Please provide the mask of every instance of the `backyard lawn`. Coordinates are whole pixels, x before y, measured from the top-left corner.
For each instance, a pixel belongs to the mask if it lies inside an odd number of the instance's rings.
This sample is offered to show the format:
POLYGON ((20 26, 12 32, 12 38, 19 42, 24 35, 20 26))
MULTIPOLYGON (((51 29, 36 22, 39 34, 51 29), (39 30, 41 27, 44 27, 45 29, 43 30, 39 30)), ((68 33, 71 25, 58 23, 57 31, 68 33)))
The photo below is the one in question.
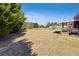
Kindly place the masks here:
POLYGON ((53 30, 52 29, 48 29, 44 28, 46 29, 42 28, 37 28, 39 29, 28 29, 27 32, 26 38, 30 40, 28 41, 32 41, 33 43, 32 48, 32 50, 33 48, 32 53, 36 53, 38 55, 50 55, 48 56, 55 55, 79 55, 79 37, 77 36, 73 36, 75 35, 70 36, 66 33, 59 34, 53 33, 53 30))
POLYGON ((75 36, 73 35, 71 36, 66 33, 59 34, 55 33, 54 34, 52 29, 44 28, 38 28, 34 29, 28 29, 24 32, 18 33, 20 32, 12 34, 4 38, 4 40, 0 42, 0 55, 33 55, 46 56, 61 55, 79 55, 79 36, 75 36))

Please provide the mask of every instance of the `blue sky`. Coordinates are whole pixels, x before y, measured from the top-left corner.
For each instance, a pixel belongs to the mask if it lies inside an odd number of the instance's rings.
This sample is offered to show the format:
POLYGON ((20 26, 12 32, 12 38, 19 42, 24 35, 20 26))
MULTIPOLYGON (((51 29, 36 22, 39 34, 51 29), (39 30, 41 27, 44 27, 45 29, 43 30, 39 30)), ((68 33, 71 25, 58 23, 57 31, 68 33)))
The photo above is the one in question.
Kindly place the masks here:
POLYGON ((30 22, 37 22, 37 23, 45 25, 46 23, 51 22, 62 22, 69 21, 73 21, 73 17, 78 13, 79 13, 79 4, 77 3, 25 3, 23 4, 22 5, 22 9, 25 14, 25 17, 27 17, 27 21, 30 22))

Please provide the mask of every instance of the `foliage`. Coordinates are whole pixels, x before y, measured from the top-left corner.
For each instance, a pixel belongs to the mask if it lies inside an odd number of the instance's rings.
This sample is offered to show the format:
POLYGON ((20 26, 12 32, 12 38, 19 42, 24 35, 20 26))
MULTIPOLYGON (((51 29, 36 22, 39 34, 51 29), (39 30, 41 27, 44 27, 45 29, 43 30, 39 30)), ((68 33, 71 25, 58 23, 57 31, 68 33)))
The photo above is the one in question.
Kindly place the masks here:
POLYGON ((55 22, 48 22, 46 25, 46 27, 52 26, 56 26, 61 25, 59 23, 55 22))
POLYGON ((37 23, 32 23, 34 29, 35 28, 39 28, 39 24, 37 23))
POLYGON ((21 27, 25 19, 24 16, 24 14, 21 10, 21 4, 15 3, 1 3, 0 6, 0 37, 4 36, 11 33, 18 31, 21 27))
POLYGON ((51 26, 50 25, 50 22, 48 22, 46 26, 47 27, 51 26))
POLYGON ((44 25, 40 25, 40 28, 44 28, 44 25))
POLYGON ((59 30, 54 30, 53 33, 57 33, 60 34, 63 33, 59 30))

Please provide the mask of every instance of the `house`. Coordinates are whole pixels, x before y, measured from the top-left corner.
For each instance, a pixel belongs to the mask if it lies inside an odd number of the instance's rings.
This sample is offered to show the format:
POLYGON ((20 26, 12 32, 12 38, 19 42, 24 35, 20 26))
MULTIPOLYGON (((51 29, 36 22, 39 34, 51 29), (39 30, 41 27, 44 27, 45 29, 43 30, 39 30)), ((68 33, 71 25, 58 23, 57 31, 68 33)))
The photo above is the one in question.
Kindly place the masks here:
POLYGON ((62 22, 62 28, 70 26, 73 26, 74 22, 75 21, 71 21, 69 22, 62 22))
MULTIPOLYGON (((71 29, 72 30, 73 29, 79 29, 79 14, 77 14, 74 18, 74 20, 72 21, 66 22, 62 22, 62 30, 66 30, 67 31, 71 29)), ((73 31, 74 31, 75 30, 73 30, 73 31)))
POLYGON ((79 14, 77 14, 74 18, 74 28, 78 28, 79 30, 79 14))

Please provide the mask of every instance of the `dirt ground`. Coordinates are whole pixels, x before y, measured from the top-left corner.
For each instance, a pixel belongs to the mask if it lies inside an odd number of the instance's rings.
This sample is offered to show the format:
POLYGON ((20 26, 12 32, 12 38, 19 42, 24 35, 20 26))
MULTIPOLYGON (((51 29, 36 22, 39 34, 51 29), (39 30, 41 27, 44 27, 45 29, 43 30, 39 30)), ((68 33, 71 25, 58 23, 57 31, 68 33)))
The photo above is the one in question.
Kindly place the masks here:
POLYGON ((59 34, 53 33, 53 30, 51 29, 43 28, 39 28, 37 29, 27 29, 27 31, 18 32, 5 37, 3 40, 3 41, 0 42, 0 55, 8 56, 12 55, 19 56, 29 56, 33 55, 42 56, 68 56, 72 55, 70 56, 77 55, 75 56, 79 55, 79 36, 75 36, 73 35, 71 36, 66 33, 59 34))
POLYGON ((66 33, 60 34, 53 33, 53 30, 51 29, 30 29, 28 30, 27 31, 26 37, 30 42, 31 40, 33 44, 32 47, 32 53, 40 56, 54 56, 52 55, 56 56, 55 55, 60 56, 64 56, 67 55, 65 56, 75 55, 79 55, 79 36, 76 36, 72 35, 74 36, 70 36, 66 33))

